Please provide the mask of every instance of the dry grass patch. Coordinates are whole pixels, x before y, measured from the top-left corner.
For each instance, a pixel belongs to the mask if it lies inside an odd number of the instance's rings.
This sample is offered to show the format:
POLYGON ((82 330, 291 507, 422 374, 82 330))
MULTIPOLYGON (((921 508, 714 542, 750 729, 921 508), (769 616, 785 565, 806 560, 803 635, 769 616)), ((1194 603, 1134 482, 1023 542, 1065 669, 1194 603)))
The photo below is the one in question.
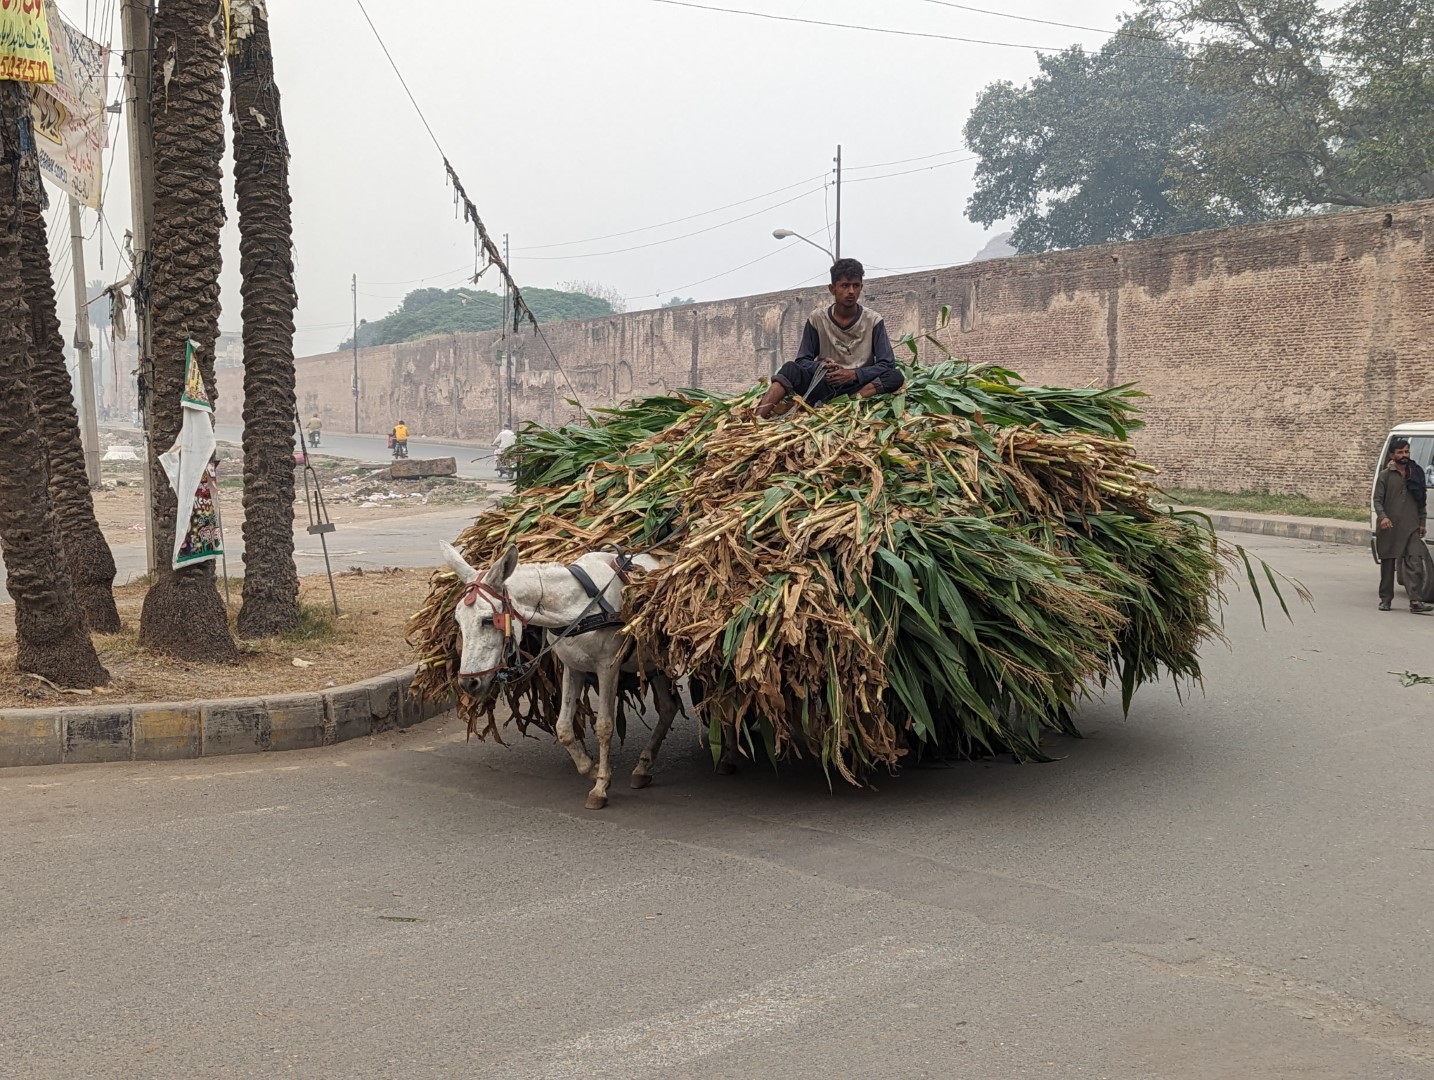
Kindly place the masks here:
MULTIPOLYGON (((404 623, 425 597, 429 570, 374 571, 335 577, 341 614, 333 615, 327 579, 321 575, 300 578, 301 625, 293 632, 279 637, 241 643, 242 659, 236 664, 192 664, 166 659, 139 647, 137 639, 140 612, 147 585, 138 582, 115 589, 116 600, 124 626, 118 635, 95 635, 96 648, 113 681, 110 687, 88 696, 61 692, 15 671, 14 605, 0 606, 0 708, 84 705, 267 696, 318 690, 376 676, 415 661, 413 652, 404 641, 404 623)), ((241 582, 230 582, 235 607, 240 601, 241 582)))

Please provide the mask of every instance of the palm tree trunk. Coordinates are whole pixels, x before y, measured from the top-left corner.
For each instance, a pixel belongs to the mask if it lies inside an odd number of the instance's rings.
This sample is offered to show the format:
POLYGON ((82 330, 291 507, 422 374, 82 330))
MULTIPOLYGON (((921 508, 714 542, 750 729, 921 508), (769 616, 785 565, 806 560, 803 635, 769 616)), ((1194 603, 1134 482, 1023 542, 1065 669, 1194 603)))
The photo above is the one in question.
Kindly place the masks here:
MULTIPOLYGON (((36 152, 29 116, 30 87, 10 81, 0 82, 0 296, 7 298, 0 319, 0 456, 0 539, 7 576, 6 587, 15 604, 17 668, 69 688, 92 688, 110 681, 99 661, 64 565, 55 516, 47 488, 44 447, 40 438, 29 367, 29 307, 23 294, 21 181, 39 183, 38 169, 26 165, 36 152)), ((35 186, 30 195, 38 201, 40 191, 35 186)))
POLYGON ((236 191, 239 217, 243 309, 244 395, 243 417, 245 578, 238 630, 243 637, 269 636, 298 625, 298 581, 293 542, 294 496, 295 376, 293 350, 295 295, 288 167, 289 158, 275 78, 264 0, 231 0, 233 35, 229 55, 236 191))
POLYGON ((181 429, 186 340, 194 340, 207 391, 214 401, 214 350, 218 335, 220 252, 220 234, 225 215, 222 201, 224 16, 220 0, 164 0, 154 19, 152 101, 155 183, 151 246, 152 368, 147 382, 152 436, 149 454, 156 552, 160 564, 141 611, 140 644, 187 661, 226 661, 238 656, 211 562, 171 570, 178 502, 156 457, 175 443, 181 429))
MULTIPOLYGON (((116 568, 113 556, 98 524, 88 477, 57 311, 42 202, 31 200, 24 205, 21 246, 24 293, 29 309, 31 380, 41 442, 48 462, 49 490, 62 537, 65 559, 75 592, 92 631, 114 634, 121 626, 112 591, 116 568)), ((31 190, 39 192, 40 178, 36 174, 31 190)))

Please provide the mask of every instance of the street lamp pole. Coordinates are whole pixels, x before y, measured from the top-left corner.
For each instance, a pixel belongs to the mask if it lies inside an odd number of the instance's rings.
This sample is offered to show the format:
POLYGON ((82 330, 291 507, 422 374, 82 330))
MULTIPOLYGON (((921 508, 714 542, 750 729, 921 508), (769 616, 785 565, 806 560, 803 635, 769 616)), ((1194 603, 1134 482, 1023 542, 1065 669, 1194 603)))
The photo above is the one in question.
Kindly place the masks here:
POLYGON ((830 250, 804 236, 788 229, 779 229, 773 231, 773 237, 780 240, 790 238, 796 238, 814 247, 825 254, 833 263, 837 260, 830 250))
POLYGON ((841 201, 842 179, 842 161, 841 146, 839 143, 836 148, 835 167, 835 255, 834 262, 840 260, 841 256, 841 201))

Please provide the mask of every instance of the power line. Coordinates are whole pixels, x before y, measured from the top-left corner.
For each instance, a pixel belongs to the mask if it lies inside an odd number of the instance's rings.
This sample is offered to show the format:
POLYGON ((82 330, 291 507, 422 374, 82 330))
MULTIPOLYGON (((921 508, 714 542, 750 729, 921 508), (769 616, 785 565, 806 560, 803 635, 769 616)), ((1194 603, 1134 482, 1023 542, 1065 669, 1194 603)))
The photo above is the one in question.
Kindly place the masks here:
POLYGON ((966 147, 958 147, 946 151, 874 164, 857 166, 843 166, 844 173, 855 172, 904 164, 919 161, 924 161, 963 152, 966 147))
POLYGON ((456 171, 446 155, 377 28, 368 14, 362 0, 354 0, 373 34, 440 155, 443 161, 448 178, 454 189, 456 199, 463 207, 465 222, 473 223, 477 245, 491 265, 497 265, 507 285, 514 304, 515 327, 521 313, 526 313, 529 320, 542 339, 554 363, 572 392, 575 402, 582 407, 577 389, 563 368, 555 352, 539 329, 538 319, 526 303, 504 259, 497 249, 478 214, 476 207, 468 197, 456 171))
POLYGON ((734 14, 776 21, 863 31, 898 36, 966 43, 1044 52, 1060 52, 1063 48, 1049 47, 920 31, 913 31, 813 19, 695 3, 690 0, 647 0, 651 2, 686 8, 728 14, 734 14))
MULTIPOLYGON (((1081 45, 1045 46, 1000 40, 975 38, 927 31, 918 31, 814 19, 697 3, 687 0, 646 0, 649 2, 702 11, 751 17, 775 21, 860 31, 894 36, 1000 47, 1047 54, 1056 54, 1081 45)), ((1182 54, 1178 59, 1194 64, 1242 64, 1242 59, 1219 59, 1206 56, 1182 54)), ((1172 45, 1193 44, 1182 39, 1158 35, 1132 35, 1144 40, 1168 43, 1172 45)), ((1171 62, 1178 58, 1168 55, 1122 52, 1125 57, 1171 62)), ((1320 58, 1347 59, 1340 54, 1317 53, 1320 58)), ((1076 24, 1054 24, 1071 27, 1076 24)))
POLYGON ((397 281, 363 282, 368 285, 387 286, 413 284, 448 277, 461 271, 466 273, 469 267, 466 262, 463 266, 447 271, 432 274, 422 277, 397 281))
MULTIPOLYGON (((653 294, 641 294, 623 299, 628 300, 634 300, 645 299, 649 296, 674 295, 690 288, 724 277, 787 251, 794 250, 793 246, 782 246, 764 255, 714 275, 667 290, 660 290, 653 294)), ((818 229, 804 236, 804 239, 809 239, 824 230, 818 229)))
POLYGON ((824 177, 824 172, 805 179, 749 198, 682 217, 651 225, 579 240, 538 245, 518 249, 519 252, 543 250, 559 247, 572 246, 630 235, 688 221, 769 197, 802 185, 809 184, 824 177))
POLYGON ((772 210, 803 199, 823 189, 819 186, 808 190, 790 198, 749 213, 695 231, 670 238, 622 248, 599 252, 554 256, 516 256, 527 261, 562 261, 600 257, 655 247, 701 235, 766 213, 772 210))
POLYGON ((971 6, 947 0, 921 0, 923 2, 939 6, 1026 22, 1079 30, 1113 36, 1119 31, 1026 16, 990 9, 971 6))
POLYGON ((845 181, 851 184, 872 181, 924 172, 970 162, 978 159, 978 154, 967 157, 939 163, 934 165, 865 177, 860 177, 845 181))

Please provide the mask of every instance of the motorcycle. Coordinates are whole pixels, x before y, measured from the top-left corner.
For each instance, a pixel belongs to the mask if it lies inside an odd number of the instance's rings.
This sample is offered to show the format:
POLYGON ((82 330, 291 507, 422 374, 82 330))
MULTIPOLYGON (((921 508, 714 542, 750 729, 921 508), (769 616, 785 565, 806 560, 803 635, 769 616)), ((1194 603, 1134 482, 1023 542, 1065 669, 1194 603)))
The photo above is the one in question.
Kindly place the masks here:
POLYGON ((320 444, 320 432, 317 430, 311 430, 309 433, 309 443, 312 448, 317 448, 320 444))
POLYGON ((390 435, 389 440, 389 445, 394 459, 408 458, 408 451, 407 440, 399 440, 390 435))

